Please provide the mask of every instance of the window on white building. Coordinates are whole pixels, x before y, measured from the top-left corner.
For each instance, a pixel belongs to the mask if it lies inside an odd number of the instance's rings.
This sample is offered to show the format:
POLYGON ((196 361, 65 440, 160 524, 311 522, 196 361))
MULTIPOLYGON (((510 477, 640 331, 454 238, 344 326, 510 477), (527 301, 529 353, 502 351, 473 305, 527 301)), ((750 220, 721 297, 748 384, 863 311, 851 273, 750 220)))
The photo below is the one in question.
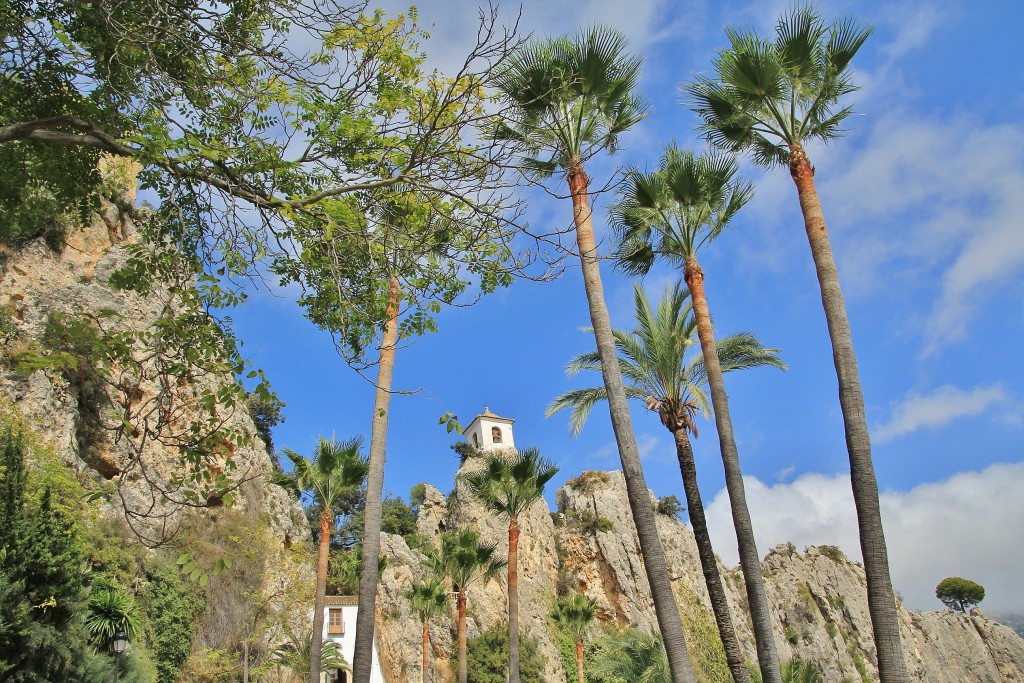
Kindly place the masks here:
POLYGON ((343 609, 330 608, 328 616, 328 634, 333 635, 344 635, 343 609))

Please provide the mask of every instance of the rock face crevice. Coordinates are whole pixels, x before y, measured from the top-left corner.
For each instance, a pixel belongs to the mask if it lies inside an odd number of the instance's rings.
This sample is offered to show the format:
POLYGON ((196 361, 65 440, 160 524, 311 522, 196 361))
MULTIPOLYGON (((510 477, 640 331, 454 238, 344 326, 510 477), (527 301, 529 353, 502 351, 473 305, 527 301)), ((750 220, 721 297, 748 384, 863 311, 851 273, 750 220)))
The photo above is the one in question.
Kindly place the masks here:
MULTIPOLYGON (((556 493, 558 512, 551 514, 541 502, 521 522, 523 542, 520 549, 523 625, 541 644, 541 653, 550 662, 544 676, 545 683, 562 683, 567 677, 556 652, 546 617, 560 586, 571 585, 596 601, 600 625, 657 628, 621 473, 607 472, 576 479, 580 487, 567 486, 556 493)), ((866 597, 864 569, 831 546, 811 547, 801 554, 789 544, 772 549, 761 563, 781 659, 801 658, 820 665, 826 681, 877 681, 877 667, 866 597)), ((912 613, 900 606, 901 632, 912 680, 930 683, 985 683, 1024 682, 1024 641, 1015 632, 980 615, 964 616, 946 612, 912 613)), ((397 537, 388 537, 383 547, 388 559, 377 610, 381 615, 381 648, 387 651, 389 682, 419 680, 421 629, 409 613, 402 593, 422 570, 422 556, 397 537)), ((701 639, 712 616, 694 539, 688 527, 671 517, 658 515, 658 525, 674 587, 687 631, 696 651, 706 651, 701 639)), ((452 501, 446 501, 437 489, 428 485, 417 528, 422 536, 433 540, 443 528, 471 526, 506 550, 507 523, 490 515, 468 498, 457 482, 452 501)), ((469 590, 471 613, 480 629, 505 621, 506 589, 503 577, 469 590)), ((740 570, 721 567, 728 599, 745 656, 753 662, 756 655, 740 570)), ((449 619, 441 618, 431 625, 434 654, 446 660, 454 648, 449 619)), ((435 680, 452 680, 444 661, 435 680)), ((474 466, 471 458, 462 468, 474 466)))

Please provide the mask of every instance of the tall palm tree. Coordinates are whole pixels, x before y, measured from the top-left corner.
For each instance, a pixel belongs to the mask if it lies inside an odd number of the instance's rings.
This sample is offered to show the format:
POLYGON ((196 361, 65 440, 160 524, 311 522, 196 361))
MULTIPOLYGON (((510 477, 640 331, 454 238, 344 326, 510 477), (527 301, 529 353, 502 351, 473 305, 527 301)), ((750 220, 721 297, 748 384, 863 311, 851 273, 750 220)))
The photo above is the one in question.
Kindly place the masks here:
POLYGON ((556 622, 573 635, 576 649, 577 669, 577 683, 584 683, 583 640, 587 630, 594 621, 596 614, 596 604, 594 600, 574 591, 559 599, 553 612, 552 616, 556 622))
MULTIPOLYGON (((734 680, 749 681, 744 657, 736 636, 709 531, 698 485, 690 434, 697 435, 696 413, 708 414, 708 400, 703 387, 707 383, 706 363, 700 354, 687 354, 695 345, 696 319, 688 302, 688 293, 679 283, 667 290, 654 310, 641 286, 635 284, 634 292, 637 326, 633 331, 614 330, 615 337, 628 397, 645 402, 649 410, 657 412, 662 423, 673 435, 691 523, 717 626, 734 680)), ((773 349, 766 349, 752 334, 742 333, 722 338, 715 351, 722 372, 765 365, 786 368, 773 349)), ((571 430, 578 434, 596 403, 607 398, 603 388, 589 388, 568 392, 556 398, 548 408, 547 415, 571 407, 571 430)), ((600 369, 600 359, 592 352, 575 357, 568 366, 569 374, 600 369)))
POLYGON ((310 683, 319 683, 324 612, 330 540, 336 519, 334 508, 346 493, 361 486, 367 475, 368 463, 361 453, 362 439, 358 437, 341 443, 321 437, 312 461, 289 449, 283 451, 293 465, 292 481, 297 489, 311 495, 321 508, 320 528, 313 621, 310 651, 310 683))
MULTIPOLYGON (((780 683, 780 666, 772 628, 771 615, 760 569, 760 561, 746 500, 738 453, 704 285, 704 272, 697 259, 697 251, 718 237, 734 216, 753 196, 752 185, 737 178, 738 164, 735 158, 711 155, 697 156, 690 150, 682 151, 673 145, 668 147, 658 169, 652 173, 634 173, 611 212, 619 235, 618 255, 620 267, 634 274, 646 275, 657 256, 682 266, 683 277, 690 291, 694 316, 714 411, 725 475, 760 665, 766 682, 780 683)), ((735 680, 747 680, 748 675, 736 639, 728 636, 731 624, 721 631, 721 622, 716 611, 728 661, 735 680)), ((707 561, 715 565, 712 555, 707 561)))
POLYGON ((545 485, 559 470, 554 464, 544 459, 537 448, 529 448, 512 453, 496 452, 488 454, 483 470, 466 474, 461 477, 472 493, 491 511, 508 519, 508 582, 509 670, 509 683, 519 683, 519 621, 518 570, 518 548, 520 532, 519 517, 533 504, 542 499, 545 485))
POLYGON ((427 565, 439 576, 446 576, 452 581, 457 601, 457 619, 458 677, 459 683, 466 683, 468 674, 467 669, 466 615, 467 597, 466 591, 469 585, 478 580, 486 582, 492 578, 507 564, 495 557, 496 549, 495 545, 481 542, 479 533, 470 529, 448 531, 441 537, 439 552, 427 554, 427 565))
POLYGON ((601 360, 612 425, 615 434, 634 523, 636 527, 657 616, 675 683, 695 683, 696 678, 687 655, 682 627, 648 495, 617 360, 610 319, 604 297, 590 206, 586 162, 603 151, 614 153, 620 135, 646 116, 646 106, 633 92, 638 79, 641 59, 628 53, 623 35, 609 28, 596 27, 571 38, 565 37, 531 42, 509 60, 508 66, 493 79, 507 106, 503 122, 495 132, 496 137, 521 143, 524 153, 523 167, 537 179, 548 178, 559 170, 564 173, 572 200, 575 232, 592 327, 601 360))
POLYGON ((880 679, 884 683, 908 681, 900 639, 897 607, 891 581, 863 397, 850 326, 819 198, 814 183, 815 170, 805 149, 808 142, 832 140, 841 133, 841 124, 852 112, 850 105, 838 109, 839 99, 857 89, 849 69, 851 61, 873 30, 847 18, 828 25, 812 7, 797 7, 777 22, 774 41, 751 32, 726 29, 731 45, 714 59, 714 78, 701 77, 685 87, 710 141, 726 150, 749 152, 758 164, 787 166, 797 191, 821 293, 836 368, 862 552, 868 587, 868 600, 878 657, 880 679))
POLYGON ((421 679, 422 683, 427 683, 429 667, 429 639, 430 635, 429 624, 431 619, 444 613, 448 607, 448 593, 437 578, 431 577, 413 583, 406 595, 413 613, 421 620, 422 628, 422 672, 421 679))

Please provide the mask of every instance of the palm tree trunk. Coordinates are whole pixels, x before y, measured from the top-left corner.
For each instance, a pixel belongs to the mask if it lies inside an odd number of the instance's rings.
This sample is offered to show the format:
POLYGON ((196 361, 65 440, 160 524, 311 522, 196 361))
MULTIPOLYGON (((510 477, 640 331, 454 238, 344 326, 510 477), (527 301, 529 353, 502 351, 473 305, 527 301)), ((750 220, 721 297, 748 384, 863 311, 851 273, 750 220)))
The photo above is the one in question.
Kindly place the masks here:
POLYGON ((749 683, 750 679, 745 659, 736 636, 726 596, 707 524, 701 496, 697 483, 697 476, 692 446, 684 426, 673 430, 681 476, 683 481, 689 517, 713 611, 729 668, 735 683, 749 683))
POLYGON ((857 362, 852 341, 852 335, 824 218, 814 181, 814 171, 802 147, 794 146, 791 150, 790 172, 796 186, 821 293, 838 381, 840 402, 850 463, 851 481, 858 521, 861 547, 867 582, 869 608, 878 658, 879 675, 882 683, 903 683, 909 680, 900 639, 898 614, 889 571, 887 551, 881 517, 877 483, 872 462, 871 447, 857 362))
POLYGON ((329 548, 332 526, 332 511, 326 508, 321 512, 320 525, 320 535, 316 576, 316 583, 313 621, 310 651, 310 683, 320 683, 320 664, 323 635, 324 610, 326 599, 326 584, 328 568, 329 548))
POLYGON ((671 671, 673 683, 696 683, 697 679, 688 656, 680 618, 668 573, 662 545, 658 536, 649 493, 642 470, 612 333, 610 319, 604 298, 588 196, 588 178, 580 162, 576 160, 570 166, 568 181, 573 203, 575 227, 584 283, 589 305, 590 316, 599 355, 612 424, 620 456, 628 497, 659 625, 671 671))
POLYGON ((518 580, 518 547, 520 531, 517 517, 511 517, 508 532, 509 549, 508 554, 508 592, 509 648, 509 683, 519 683, 520 679, 519 609, 518 580))
POLYGON ((584 683, 583 652, 583 645, 581 637, 575 637, 577 667, 577 683, 584 683))
POLYGON ((684 278, 689 289, 709 385, 730 503, 755 639, 759 665, 764 683, 781 683, 780 664, 772 630, 771 615, 764 586, 760 563, 747 503, 724 383, 723 375, 715 345, 713 330, 704 288, 704 273, 693 255, 688 255, 684 268, 684 278))
POLYGON ((460 589, 457 595, 457 639, 458 661, 458 683, 467 683, 468 672, 467 667, 467 649, 466 616, 466 592, 460 589))
POLYGON ((372 420, 362 546, 362 551, 355 639, 353 657, 353 683, 369 683, 372 664, 372 652, 375 629, 375 602, 377 591, 385 454, 393 371, 395 356, 400 298, 399 281, 393 275, 389 282, 387 316, 380 351, 377 382, 372 420))
POLYGON ((429 621, 425 620, 424 619, 422 631, 422 668, 421 683, 427 683, 428 679, 429 659, 429 621))

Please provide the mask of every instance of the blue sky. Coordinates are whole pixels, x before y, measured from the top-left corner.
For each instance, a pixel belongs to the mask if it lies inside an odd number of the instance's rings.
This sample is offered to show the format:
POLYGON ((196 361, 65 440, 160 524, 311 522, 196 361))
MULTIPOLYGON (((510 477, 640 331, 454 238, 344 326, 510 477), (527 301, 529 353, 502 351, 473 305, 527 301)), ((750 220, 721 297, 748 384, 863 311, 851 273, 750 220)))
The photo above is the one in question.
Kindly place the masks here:
MULTIPOLYGON (((819 4, 826 17, 853 15, 877 28, 853 64, 862 90, 850 98, 857 108, 844 139, 810 152, 838 263, 858 354, 896 588, 914 609, 938 609, 933 587, 944 576, 962 575, 986 585, 989 611, 1024 611, 1024 596, 1015 586, 1024 558, 1024 363, 1020 356, 1024 308, 1024 76, 1018 50, 1024 7, 1010 1, 951 7, 952 3, 835 2, 819 4)), ((760 552, 780 542, 838 544, 852 557, 859 557, 836 383, 820 300, 792 182, 784 170, 745 166, 758 195, 702 258, 717 333, 748 330, 782 352, 790 371, 752 370, 726 377, 733 418, 760 552)), ((562 468, 550 491, 585 469, 616 469, 619 462, 605 408, 597 408, 579 438, 569 437, 566 414, 544 419, 547 403, 566 390, 599 382, 599 376, 566 379, 563 367, 572 356, 593 347, 579 267, 570 260, 564 276, 550 284, 521 281, 471 307, 443 312, 439 332, 399 349, 395 372, 393 400, 385 488, 403 496, 421 480, 450 491, 458 462, 437 417, 450 410, 467 423, 486 406, 514 420, 517 446, 536 446, 562 468)), ((788 2, 533 1, 522 7, 521 28, 541 36, 570 33, 597 20, 621 29, 645 60, 641 90, 652 106, 652 115, 623 139, 620 155, 589 167, 596 185, 620 166, 652 167, 667 141, 699 147, 695 117, 679 103, 678 85, 707 69, 724 40, 723 25, 746 25, 767 33, 788 2)), ((276 445, 309 453, 319 435, 368 435, 374 387, 343 364, 330 343, 289 299, 258 294, 232 316, 247 356, 266 372, 285 403, 286 422, 275 429, 276 445)), ((720 555, 729 563, 737 562, 714 427, 706 421, 695 444, 700 480, 720 555)), ((649 486, 659 495, 683 496, 670 436, 655 416, 636 406, 632 414, 649 486)), ((476 18, 474 2, 420 2, 420 22, 432 27, 427 49, 441 68, 458 57, 476 18)), ((534 226, 568 227, 572 218, 569 203, 537 192, 529 194, 527 217, 534 226)), ((614 326, 632 327, 632 284, 606 267, 602 272, 614 326)), ((662 266, 643 281, 653 298, 681 274, 662 266)), ((595 217, 602 235, 607 198, 598 199, 595 217)))

